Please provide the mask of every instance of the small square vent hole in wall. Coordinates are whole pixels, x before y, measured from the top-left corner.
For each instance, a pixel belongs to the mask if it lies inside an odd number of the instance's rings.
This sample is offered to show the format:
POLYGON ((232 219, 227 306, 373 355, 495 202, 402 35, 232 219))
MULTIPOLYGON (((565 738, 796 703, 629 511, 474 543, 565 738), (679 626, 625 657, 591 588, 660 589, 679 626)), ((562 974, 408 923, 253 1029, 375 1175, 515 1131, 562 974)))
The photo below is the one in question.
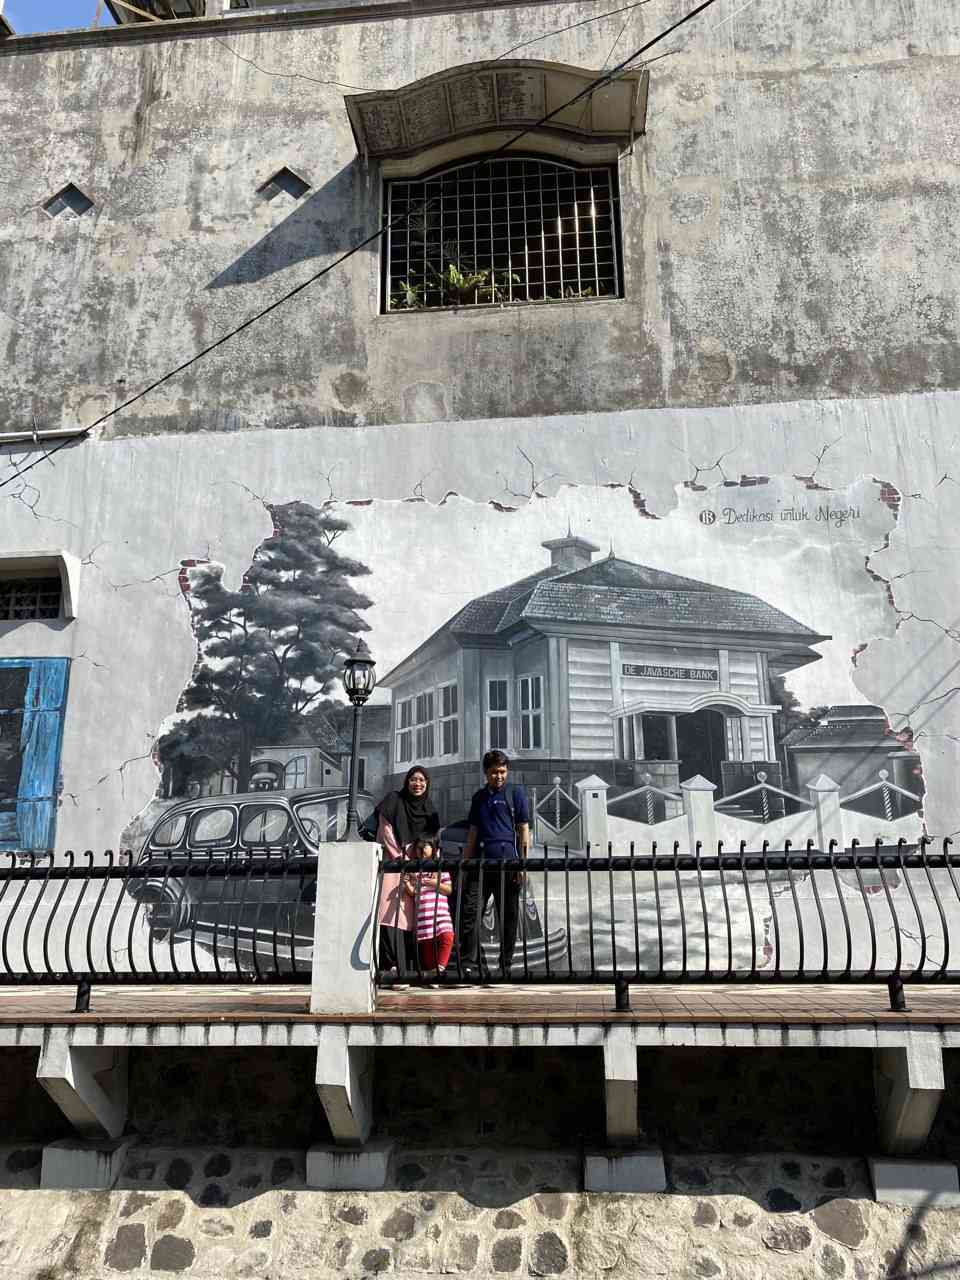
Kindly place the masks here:
POLYGON ((310 184, 289 168, 283 167, 258 189, 258 193, 264 200, 272 200, 283 192, 295 200, 299 200, 310 188, 310 184))
POLYGON ((52 217, 56 217, 63 213, 70 213, 76 216, 81 216, 94 207, 94 202, 87 196, 73 183, 69 183, 43 204, 43 208, 52 217))

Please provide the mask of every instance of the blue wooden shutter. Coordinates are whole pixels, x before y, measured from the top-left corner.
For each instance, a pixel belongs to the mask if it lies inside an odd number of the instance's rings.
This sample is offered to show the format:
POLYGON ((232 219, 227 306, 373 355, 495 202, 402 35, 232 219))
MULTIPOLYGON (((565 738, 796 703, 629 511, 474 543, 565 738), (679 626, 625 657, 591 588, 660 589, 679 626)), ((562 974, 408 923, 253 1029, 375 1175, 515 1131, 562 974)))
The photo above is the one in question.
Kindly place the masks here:
POLYGON ((30 669, 21 739, 23 758, 17 801, 17 836, 15 847, 26 850, 45 850, 53 848, 56 813, 59 768, 69 663, 65 658, 24 660, 30 669))

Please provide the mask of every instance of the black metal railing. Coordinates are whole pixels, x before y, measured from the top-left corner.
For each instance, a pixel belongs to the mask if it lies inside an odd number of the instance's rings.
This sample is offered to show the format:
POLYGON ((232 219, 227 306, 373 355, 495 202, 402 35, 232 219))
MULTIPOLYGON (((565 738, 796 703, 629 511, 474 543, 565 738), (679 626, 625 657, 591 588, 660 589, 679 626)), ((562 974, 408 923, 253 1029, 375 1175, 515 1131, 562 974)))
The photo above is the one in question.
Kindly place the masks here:
POLYGON ((960 855, 952 852, 949 838, 936 847, 925 838, 917 844, 816 848, 811 840, 805 849, 726 850, 660 853, 654 843, 650 853, 596 854, 546 848, 524 861, 490 862, 457 859, 381 862, 378 878, 378 920, 396 925, 384 908, 402 878, 414 913, 421 902, 421 876, 447 871, 453 886, 450 911, 457 941, 446 971, 424 964, 415 943, 407 943, 406 973, 385 964, 382 929, 376 957, 377 982, 386 987, 408 982, 444 986, 465 982, 546 984, 613 983, 619 1008, 628 1008, 631 983, 886 983, 893 1009, 904 1009, 904 983, 960 982, 960 967, 950 968, 951 955, 960 955, 960 855), (506 954, 500 908, 517 876, 522 921, 512 955, 506 954))
POLYGON ((0 855, 0 985, 76 984, 78 1011, 88 1009, 91 985, 135 983, 309 983, 313 940, 313 904, 316 894, 316 860, 295 849, 262 847, 240 856, 209 854, 134 862, 129 854, 66 853, 55 860, 46 855, 0 855))

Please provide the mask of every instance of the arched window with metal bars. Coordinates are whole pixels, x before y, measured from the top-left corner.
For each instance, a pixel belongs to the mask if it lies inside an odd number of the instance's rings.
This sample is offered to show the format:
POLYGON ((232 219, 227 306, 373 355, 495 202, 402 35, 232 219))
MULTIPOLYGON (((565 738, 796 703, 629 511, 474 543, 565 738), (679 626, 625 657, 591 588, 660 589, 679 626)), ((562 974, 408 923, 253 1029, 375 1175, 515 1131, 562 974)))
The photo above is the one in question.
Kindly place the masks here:
POLYGON ((617 172, 612 166, 584 167, 536 157, 501 156, 487 161, 471 161, 418 178, 387 181, 386 199, 389 229, 385 256, 384 311, 404 311, 462 306, 564 302, 621 296, 617 172))

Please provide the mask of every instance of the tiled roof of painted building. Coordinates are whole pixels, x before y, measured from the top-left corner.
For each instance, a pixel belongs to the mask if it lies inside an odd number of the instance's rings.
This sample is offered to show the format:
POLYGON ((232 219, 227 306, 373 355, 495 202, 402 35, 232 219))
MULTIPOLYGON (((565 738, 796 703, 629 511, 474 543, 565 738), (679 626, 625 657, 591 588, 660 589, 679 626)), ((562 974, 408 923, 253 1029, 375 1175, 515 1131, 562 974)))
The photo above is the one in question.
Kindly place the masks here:
POLYGON ((880 707, 866 704, 858 706, 831 706, 822 720, 813 726, 794 729, 782 739, 784 745, 794 748, 812 748, 855 747, 861 749, 884 748, 888 750, 897 750, 897 738, 889 729, 885 715, 880 707))
POLYGON ((810 643, 826 638, 755 596, 611 557, 569 572, 551 567, 468 603, 446 626, 459 635, 497 635, 520 621, 540 621, 611 624, 660 629, 669 628, 749 632, 796 637, 810 643))

